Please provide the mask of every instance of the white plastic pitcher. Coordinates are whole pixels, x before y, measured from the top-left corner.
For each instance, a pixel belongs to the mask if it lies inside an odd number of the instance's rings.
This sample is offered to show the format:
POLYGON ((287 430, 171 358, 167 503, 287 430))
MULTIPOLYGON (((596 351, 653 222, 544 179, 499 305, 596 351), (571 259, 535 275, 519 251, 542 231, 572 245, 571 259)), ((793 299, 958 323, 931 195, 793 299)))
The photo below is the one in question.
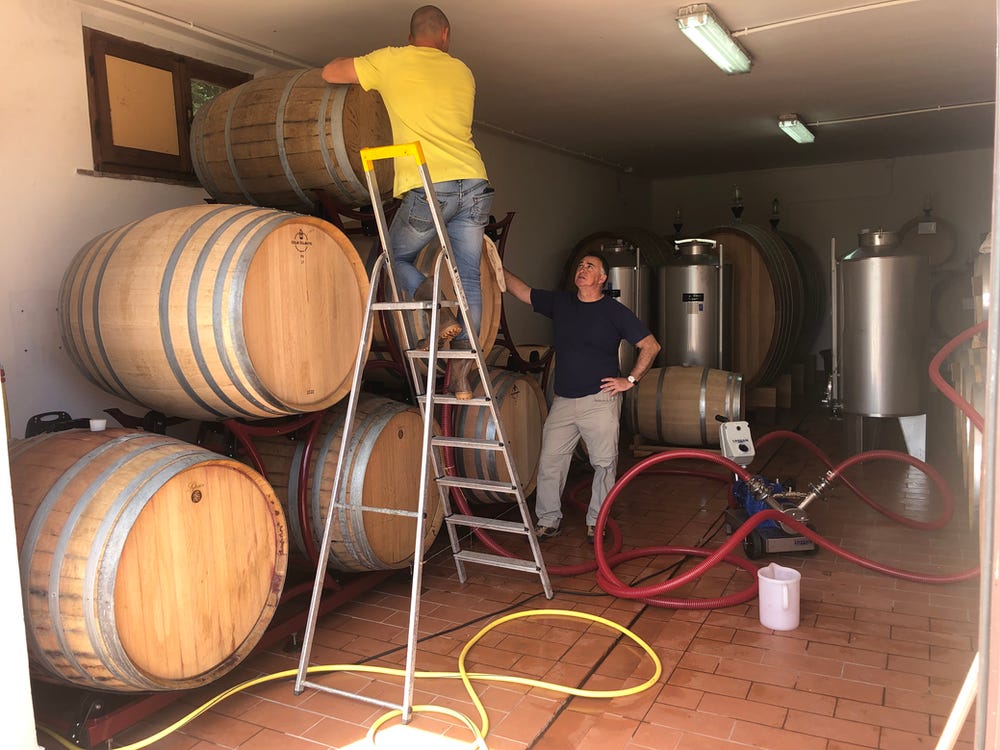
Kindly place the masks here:
POLYGON ((798 627, 800 615, 800 586, 801 574, 796 570, 772 563, 758 570, 759 598, 759 617, 762 625, 773 630, 792 630, 798 627))

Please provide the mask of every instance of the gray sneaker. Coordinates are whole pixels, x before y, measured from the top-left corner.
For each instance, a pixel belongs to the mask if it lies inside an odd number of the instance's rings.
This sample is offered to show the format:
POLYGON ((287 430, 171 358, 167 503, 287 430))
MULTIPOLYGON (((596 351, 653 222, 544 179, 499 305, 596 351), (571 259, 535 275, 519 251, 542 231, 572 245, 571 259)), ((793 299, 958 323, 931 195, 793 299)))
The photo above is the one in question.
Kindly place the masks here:
POLYGON ((539 540, 543 540, 557 536, 560 532, 559 526, 553 527, 540 525, 535 528, 535 535, 539 540))

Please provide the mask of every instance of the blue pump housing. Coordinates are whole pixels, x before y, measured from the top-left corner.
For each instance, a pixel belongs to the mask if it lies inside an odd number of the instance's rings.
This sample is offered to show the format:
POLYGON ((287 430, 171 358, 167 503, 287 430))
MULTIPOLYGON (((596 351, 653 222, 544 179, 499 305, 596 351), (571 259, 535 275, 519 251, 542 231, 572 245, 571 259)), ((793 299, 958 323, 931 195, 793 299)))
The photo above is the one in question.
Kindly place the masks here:
MULTIPOLYGON (((753 493, 745 481, 738 480, 734 482, 732 491, 734 504, 744 509, 748 517, 765 510, 774 509, 769 504, 755 497, 753 493)), ((785 487, 776 481, 772 481, 758 475, 756 478, 766 486, 772 495, 779 495, 788 492, 790 488, 785 487)), ((776 528, 780 525, 771 518, 759 524, 758 528, 776 528)))

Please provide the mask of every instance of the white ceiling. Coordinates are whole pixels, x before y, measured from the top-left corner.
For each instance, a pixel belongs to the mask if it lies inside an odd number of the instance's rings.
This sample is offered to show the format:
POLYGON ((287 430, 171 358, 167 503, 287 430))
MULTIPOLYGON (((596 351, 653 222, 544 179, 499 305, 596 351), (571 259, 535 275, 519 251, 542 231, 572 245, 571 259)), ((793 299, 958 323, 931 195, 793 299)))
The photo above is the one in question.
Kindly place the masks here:
MULTIPOLYGON (((857 160, 993 146, 997 27, 996 0, 715 0, 710 5, 732 31, 747 30, 739 38, 755 60, 750 74, 726 76, 681 34, 674 19, 681 0, 439 0, 452 25, 452 54, 466 61, 478 79, 477 122, 653 176, 662 177, 857 160), (799 146, 777 130, 778 115, 796 111, 807 124, 862 117, 858 122, 815 125, 816 142, 799 146), (870 116, 929 110, 934 111, 875 119, 870 116)), ((420 0, 138 0, 137 5, 196 26, 246 40, 318 67, 336 56, 361 54, 380 46, 406 43, 409 16, 420 0)))

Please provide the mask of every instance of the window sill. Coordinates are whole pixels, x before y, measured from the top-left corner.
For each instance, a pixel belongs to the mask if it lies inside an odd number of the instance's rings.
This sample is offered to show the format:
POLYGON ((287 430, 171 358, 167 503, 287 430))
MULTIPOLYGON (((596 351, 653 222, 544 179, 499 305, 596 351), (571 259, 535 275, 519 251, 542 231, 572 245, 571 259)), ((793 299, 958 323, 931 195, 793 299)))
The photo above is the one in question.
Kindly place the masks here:
POLYGON ((202 187, 200 183, 194 179, 186 179, 156 176, 130 174, 111 172, 107 172, 81 168, 76 170, 77 174, 92 177, 142 181, 190 187, 202 187))

